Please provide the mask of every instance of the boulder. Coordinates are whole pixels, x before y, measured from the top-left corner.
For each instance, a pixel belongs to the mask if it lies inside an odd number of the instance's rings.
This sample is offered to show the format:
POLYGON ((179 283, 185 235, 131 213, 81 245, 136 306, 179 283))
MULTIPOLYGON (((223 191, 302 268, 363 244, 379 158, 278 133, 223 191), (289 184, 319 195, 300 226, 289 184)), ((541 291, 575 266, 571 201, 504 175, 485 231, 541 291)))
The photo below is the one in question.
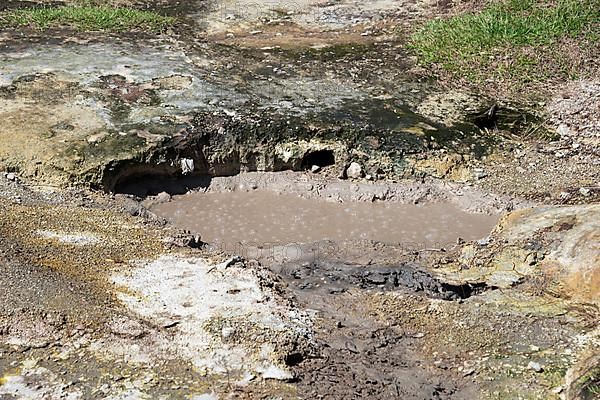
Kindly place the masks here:
POLYGON ((361 165, 356 162, 352 162, 346 170, 346 176, 349 178, 354 179, 358 179, 363 177, 363 170, 361 165))

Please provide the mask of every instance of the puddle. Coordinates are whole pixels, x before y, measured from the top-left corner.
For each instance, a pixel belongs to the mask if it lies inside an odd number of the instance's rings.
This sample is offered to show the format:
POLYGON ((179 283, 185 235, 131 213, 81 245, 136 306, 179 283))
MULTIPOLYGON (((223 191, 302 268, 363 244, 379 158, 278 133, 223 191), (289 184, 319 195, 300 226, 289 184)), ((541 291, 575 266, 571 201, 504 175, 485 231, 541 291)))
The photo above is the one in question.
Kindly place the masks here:
POLYGON ((466 213, 452 204, 436 204, 420 205, 389 203, 366 203, 360 202, 344 203, 330 202, 320 199, 307 199, 292 195, 257 190, 252 192, 207 193, 192 193, 176 196, 169 202, 156 205, 151 209, 154 213, 171 221, 177 226, 200 234, 203 241, 220 246, 225 249, 234 249, 237 245, 262 247, 300 243, 312 243, 324 240, 339 242, 351 240, 368 240, 391 244, 401 244, 418 248, 443 247, 456 243, 457 238, 473 240, 487 236, 498 220, 498 216, 466 213))

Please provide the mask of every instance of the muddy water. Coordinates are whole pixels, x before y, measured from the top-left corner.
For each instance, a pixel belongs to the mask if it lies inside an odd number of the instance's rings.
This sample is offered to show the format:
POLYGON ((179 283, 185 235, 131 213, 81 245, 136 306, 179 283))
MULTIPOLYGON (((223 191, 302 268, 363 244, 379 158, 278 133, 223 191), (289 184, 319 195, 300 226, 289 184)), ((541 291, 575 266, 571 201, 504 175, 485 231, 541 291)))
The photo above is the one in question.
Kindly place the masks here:
POLYGON ((252 192, 209 193, 191 193, 173 197, 172 201, 152 207, 153 212, 170 220, 178 226, 201 234, 203 241, 231 248, 237 244, 257 246, 282 245, 292 243, 311 243, 323 240, 343 241, 350 240, 367 240, 415 246, 416 248, 446 246, 455 242, 459 237, 469 240, 487 236, 497 221, 498 216, 467 213, 450 204, 413 205, 388 203, 336 203, 318 199, 305 199, 297 196, 257 190, 252 192))

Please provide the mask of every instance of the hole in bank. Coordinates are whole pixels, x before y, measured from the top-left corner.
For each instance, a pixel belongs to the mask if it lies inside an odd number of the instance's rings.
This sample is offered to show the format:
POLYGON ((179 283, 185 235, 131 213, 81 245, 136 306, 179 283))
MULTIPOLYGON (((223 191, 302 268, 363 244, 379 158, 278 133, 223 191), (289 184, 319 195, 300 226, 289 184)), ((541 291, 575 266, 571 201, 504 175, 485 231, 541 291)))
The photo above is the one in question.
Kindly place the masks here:
POLYGON ((303 157, 301 165, 302 169, 309 169, 314 166, 323 167, 331 166, 335 164, 335 157, 333 151, 329 150, 319 150, 317 151, 310 152, 303 157))

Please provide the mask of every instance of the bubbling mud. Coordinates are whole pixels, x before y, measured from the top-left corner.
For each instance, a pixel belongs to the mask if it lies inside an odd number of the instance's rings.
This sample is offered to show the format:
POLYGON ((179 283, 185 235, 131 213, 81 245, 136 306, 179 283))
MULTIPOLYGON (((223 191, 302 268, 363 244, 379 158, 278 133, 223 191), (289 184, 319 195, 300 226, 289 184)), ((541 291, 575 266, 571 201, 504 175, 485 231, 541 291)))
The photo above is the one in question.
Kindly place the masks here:
POLYGON ((476 214, 468 213, 451 204, 439 203, 420 205, 377 202, 373 203, 357 202, 342 203, 316 199, 307 199, 289 194, 278 194, 264 189, 250 192, 205 193, 194 192, 173 197, 170 202, 159 204, 151 208, 154 213, 171 221, 177 226, 200 234, 205 242, 221 245, 225 248, 231 248, 236 244, 247 246, 275 246, 293 243, 312 243, 325 240, 339 242, 351 240, 368 240, 391 244, 405 244, 416 248, 441 247, 456 243, 457 239, 474 240, 487 236, 498 220, 498 215, 476 214))

